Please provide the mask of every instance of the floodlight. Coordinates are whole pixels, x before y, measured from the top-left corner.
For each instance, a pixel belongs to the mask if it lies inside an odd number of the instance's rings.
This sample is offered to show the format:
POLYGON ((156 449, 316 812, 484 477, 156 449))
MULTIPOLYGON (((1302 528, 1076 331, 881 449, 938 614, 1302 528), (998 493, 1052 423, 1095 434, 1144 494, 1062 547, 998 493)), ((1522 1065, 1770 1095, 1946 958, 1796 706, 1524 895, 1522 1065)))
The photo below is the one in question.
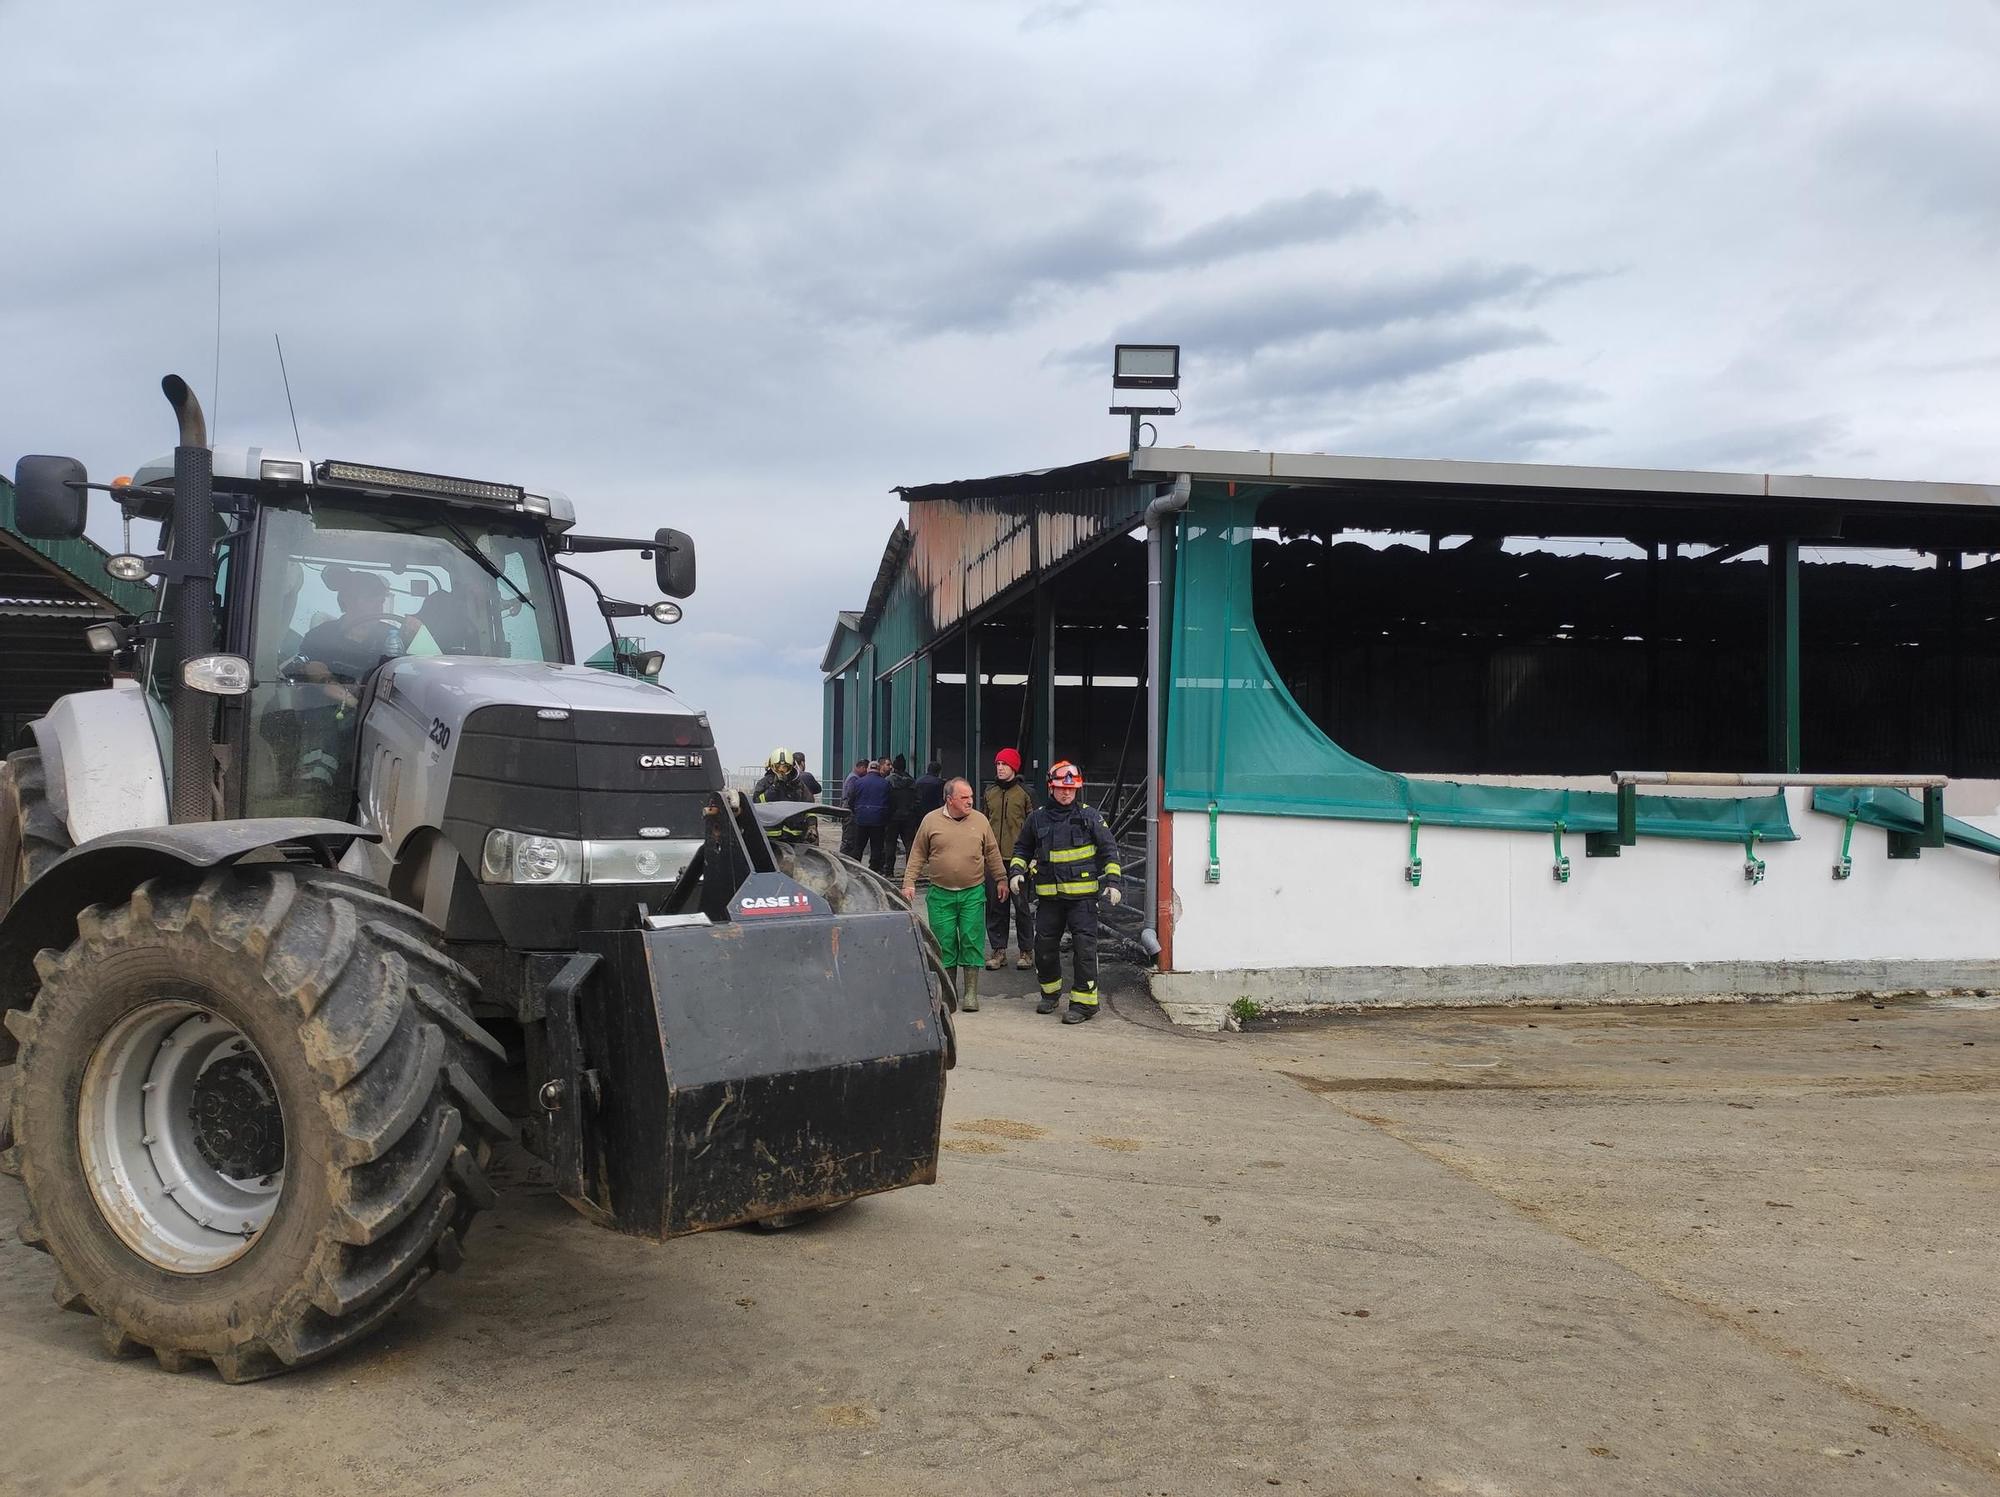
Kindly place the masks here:
POLYGON ((1164 344, 1117 344, 1114 353, 1114 389, 1177 389, 1179 382, 1180 345, 1164 344))

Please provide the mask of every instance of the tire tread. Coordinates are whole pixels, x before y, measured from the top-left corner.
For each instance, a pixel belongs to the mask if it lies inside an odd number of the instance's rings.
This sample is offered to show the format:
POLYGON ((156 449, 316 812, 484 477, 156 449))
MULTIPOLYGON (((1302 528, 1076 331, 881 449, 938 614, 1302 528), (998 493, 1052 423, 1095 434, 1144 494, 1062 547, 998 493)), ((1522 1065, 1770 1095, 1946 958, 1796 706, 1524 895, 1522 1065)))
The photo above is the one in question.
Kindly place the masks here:
MULTIPOLYGON (((259 863, 204 876, 153 878, 117 908, 98 908, 67 951, 42 953, 37 1005, 75 1001, 89 988, 90 973, 114 952, 137 942, 166 942, 195 963, 228 963, 290 1007, 336 1144, 327 1168, 333 1208, 318 1230, 305 1277, 255 1324, 228 1323, 197 1340, 147 1324, 143 1297, 70 1282, 56 1243, 60 1302, 99 1315, 109 1353, 151 1353, 167 1371, 209 1362, 230 1383, 268 1377, 330 1354, 364 1337, 403 1304, 433 1272, 458 1267, 468 1225, 496 1199, 485 1169, 493 1144, 514 1132, 485 1079, 505 1051, 469 1016, 477 981, 437 947, 435 933, 421 915, 344 873, 259 863)), ((32 1210, 18 1229, 24 1243, 52 1250, 31 1205, 39 1190, 63 1183, 39 1164, 30 1128, 19 1150, 32 1210)), ((22 1043, 23 1075, 34 1066, 42 1025, 34 1008, 8 1012, 6 1026, 22 1043)), ((13 1116, 18 1131, 28 1120, 18 1095, 13 1116)))

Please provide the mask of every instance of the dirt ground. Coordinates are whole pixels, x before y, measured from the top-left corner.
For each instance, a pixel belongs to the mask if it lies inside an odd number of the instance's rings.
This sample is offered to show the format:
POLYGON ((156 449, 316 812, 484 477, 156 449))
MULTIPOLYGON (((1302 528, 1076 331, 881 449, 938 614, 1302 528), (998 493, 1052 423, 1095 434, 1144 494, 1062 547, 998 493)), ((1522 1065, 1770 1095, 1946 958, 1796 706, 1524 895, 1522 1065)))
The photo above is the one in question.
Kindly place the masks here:
POLYGON ((658 1247, 608 1235, 572 1215, 519 1160, 462 1273, 435 1280, 382 1338, 330 1364, 247 1388, 105 1357, 91 1322, 53 1307, 49 1260, 11 1240, 23 1208, 18 1181, 0 1183, 0 1489, 11 1493, 742 1492, 1481 1493, 2000 1493, 2000 1171, 1995 1162, 2000 1009, 1971 1004, 1405 1013, 1204 1037, 1167 1030, 1134 986, 1082 1029, 1032 1015, 1027 974, 1010 973, 961 1030, 940 1185, 866 1201, 786 1235, 727 1232, 658 1247))

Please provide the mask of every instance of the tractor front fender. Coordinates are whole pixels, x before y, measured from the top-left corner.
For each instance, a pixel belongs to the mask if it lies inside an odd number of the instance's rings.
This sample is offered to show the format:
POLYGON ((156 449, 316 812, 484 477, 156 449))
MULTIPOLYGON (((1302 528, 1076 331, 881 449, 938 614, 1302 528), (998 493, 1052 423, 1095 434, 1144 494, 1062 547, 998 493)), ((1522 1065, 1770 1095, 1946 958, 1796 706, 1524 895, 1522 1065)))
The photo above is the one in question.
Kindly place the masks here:
MULTIPOLYGON (((29 1007, 39 984, 33 963, 40 949, 67 947, 76 937, 78 912, 94 904, 124 901, 144 880, 164 874, 205 871, 234 864, 254 854, 304 850, 321 866, 332 867, 342 851, 358 839, 376 840, 380 834, 356 825, 324 818, 263 818, 218 822, 173 824, 110 833, 75 847, 29 884, 0 921, 0 1010, 29 1007)), ((13 1059, 13 1036, 0 1030, 0 1063, 13 1059)))

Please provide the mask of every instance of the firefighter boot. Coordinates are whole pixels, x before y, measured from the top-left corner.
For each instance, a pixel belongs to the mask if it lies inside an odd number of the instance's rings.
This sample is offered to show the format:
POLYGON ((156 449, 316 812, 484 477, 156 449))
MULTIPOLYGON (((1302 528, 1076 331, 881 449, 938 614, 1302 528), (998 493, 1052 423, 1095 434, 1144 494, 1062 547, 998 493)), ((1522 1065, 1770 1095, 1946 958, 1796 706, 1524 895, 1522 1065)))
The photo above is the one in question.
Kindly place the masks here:
POLYGON ((1098 998, 1094 991, 1087 994, 1073 990, 1068 1009, 1063 1018, 1063 1024, 1070 1025, 1083 1023, 1093 1018, 1098 1010, 1098 998))
POLYGON ((1056 1013, 1061 994, 1060 981, 1052 989, 1045 984, 1035 1011, 1040 1015, 1046 1015, 1056 1013))
POLYGON ((963 1012, 979 1012, 978 987, 980 968, 971 966, 958 968, 960 974, 959 985, 960 992, 959 1009, 963 1012))

